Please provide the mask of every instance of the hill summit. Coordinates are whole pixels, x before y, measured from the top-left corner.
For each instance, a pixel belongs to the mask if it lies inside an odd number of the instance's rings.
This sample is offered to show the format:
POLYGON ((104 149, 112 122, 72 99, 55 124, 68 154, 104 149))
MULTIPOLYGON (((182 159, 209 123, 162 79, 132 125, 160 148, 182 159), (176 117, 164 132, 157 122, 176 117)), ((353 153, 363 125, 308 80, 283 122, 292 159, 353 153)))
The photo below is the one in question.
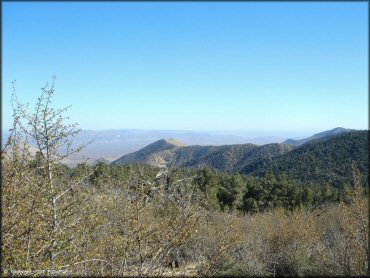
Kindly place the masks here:
POLYGON ((118 159, 111 164, 120 164, 137 163, 153 165, 160 167, 166 166, 173 157, 178 149, 185 146, 180 140, 172 139, 162 139, 150 144, 143 148, 138 151, 125 155, 118 159))
POLYGON ((160 141, 164 141, 165 143, 179 147, 182 147, 186 145, 182 142, 176 139, 171 138, 169 139, 163 139, 158 141, 158 142, 160 141))

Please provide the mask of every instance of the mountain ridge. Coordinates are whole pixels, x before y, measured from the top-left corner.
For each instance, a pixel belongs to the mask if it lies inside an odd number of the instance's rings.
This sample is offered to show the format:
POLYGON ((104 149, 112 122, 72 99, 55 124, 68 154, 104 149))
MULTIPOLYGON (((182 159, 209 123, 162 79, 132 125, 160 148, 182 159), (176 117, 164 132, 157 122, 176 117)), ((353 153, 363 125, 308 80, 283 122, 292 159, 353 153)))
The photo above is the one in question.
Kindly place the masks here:
POLYGON ((337 185, 351 177, 351 163, 355 161, 363 173, 368 177, 368 131, 335 129, 327 132, 319 133, 319 136, 312 135, 309 140, 298 146, 281 143, 266 144, 261 146, 248 143, 216 146, 201 146, 197 145, 185 146, 178 144, 171 144, 170 139, 163 139, 155 142, 137 151, 122 157, 112 162, 113 165, 123 165, 133 163, 145 164, 156 167, 166 167, 175 164, 188 168, 206 167, 223 172, 237 173, 248 175, 262 176, 271 171, 276 174, 286 172, 290 178, 305 182, 325 181, 337 185))
POLYGON ((300 146, 312 140, 320 139, 325 138, 327 139, 333 136, 344 133, 352 131, 356 131, 353 129, 348 129, 341 127, 336 127, 336 128, 318 133, 315 134, 309 137, 297 140, 293 139, 288 139, 282 142, 284 144, 296 146, 300 146))
POLYGON ((185 167, 189 167, 208 166, 217 170, 234 172, 237 169, 243 169, 245 163, 249 163, 261 157, 269 157, 284 153, 291 150, 292 146, 277 143, 267 144, 260 146, 248 143, 244 144, 238 144, 215 146, 200 146, 198 145, 186 146, 178 144, 172 144, 170 139, 161 139, 133 153, 125 155, 111 163, 114 165, 123 165, 133 163, 139 163, 146 164, 157 167, 165 167, 172 163, 182 164, 185 167))
POLYGON ((124 155, 111 163, 117 165, 121 164, 138 163, 148 164, 152 166, 164 167, 174 161, 180 162, 186 167, 195 167, 199 165, 206 165, 216 169, 222 170, 233 171, 240 170, 245 167, 247 162, 250 163, 256 159, 264 158, 269 159, 275 155, 279 155, 292 150, 293 148, 301 146, 313 140, 325 140, 337 135, 349 132, 355 130, 338 127, 333 129, 317 133, 309 137, 297 140, 292 139, 288 139, 281 143, 274 143, 259 145, 249 143, 241 144, 225 144, 216 146, 212 145, 201 146, 197 145, 193 145, 187 146, 179 140, 173 138, 167 139, 161 139, 145 146, 137 151, 124 155))

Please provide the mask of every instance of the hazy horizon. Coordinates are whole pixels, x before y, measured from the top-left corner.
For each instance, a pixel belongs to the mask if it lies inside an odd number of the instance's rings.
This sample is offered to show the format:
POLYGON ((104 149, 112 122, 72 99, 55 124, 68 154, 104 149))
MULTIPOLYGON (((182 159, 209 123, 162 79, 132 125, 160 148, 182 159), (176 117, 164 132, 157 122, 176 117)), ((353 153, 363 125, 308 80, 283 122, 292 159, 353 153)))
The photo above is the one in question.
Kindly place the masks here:
MULTIPOLYGON (((267 138, 294 139, 300 139, 311 136, 318 133, 323 132, 328 130, 306 131, 298 131, 300 130, 292 131, 282 131, 278 132, 264 131, 258 131, 236 130, 191 130, 169 129, 146 129, 124 128, 116 128, 112 129, 106 128, 108 129, 81 129, 82 132, 112 132, 127 131, 143 133, 144 132, 151 132, 158 133, 162 132, 175 133, 204 134, 215 135, 223 135, 238 136, 242 138, 252 139, 255 138, 267 138)), ((2 134, 3 136, 9 134, 9 129, 4 129, 3 127, 2 134)), ((340 128, 353 129, 350 127, 342 127, 340 128)), ((329 129, 330 130, 338 127, 334 127, 329 129)), ((162 139, 168 139, 167 137, 162 139)))

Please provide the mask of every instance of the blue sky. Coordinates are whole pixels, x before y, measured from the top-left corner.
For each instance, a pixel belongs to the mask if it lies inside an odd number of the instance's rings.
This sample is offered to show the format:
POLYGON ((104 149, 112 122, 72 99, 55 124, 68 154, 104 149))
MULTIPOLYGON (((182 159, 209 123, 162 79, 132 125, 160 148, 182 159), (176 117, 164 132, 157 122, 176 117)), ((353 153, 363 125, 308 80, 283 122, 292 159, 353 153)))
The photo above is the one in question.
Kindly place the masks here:
POLYGON ((195 2, 151 3, 115 2, 107 3, 100 2, 82 3, 54 2, 44 3, 4 2, 3 6, 2 43, 3 72, 2 113, 3 129, 11 125, 10 99, 12 83, 15 79, 19 100, 33 104, 40 93, 40 88, 55 74, 57 78, 54 105, 60 107, 73 105, 67 115, 83 129, 122 129, 127 128, 148 129, 207 130, 240 130, 273 135, 279 132, 310 134, 339 126, 360 129, 368 129, 368 2, 347 3, 341 2, 333 3, 239 2, 229 3, 195 2))

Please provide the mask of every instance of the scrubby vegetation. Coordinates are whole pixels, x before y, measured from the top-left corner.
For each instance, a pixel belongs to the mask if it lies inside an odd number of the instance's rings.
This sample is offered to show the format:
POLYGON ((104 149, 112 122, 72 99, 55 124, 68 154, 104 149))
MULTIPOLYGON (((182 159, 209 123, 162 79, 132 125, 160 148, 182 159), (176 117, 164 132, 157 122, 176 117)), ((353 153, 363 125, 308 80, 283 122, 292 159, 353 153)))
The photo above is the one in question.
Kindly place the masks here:
POLYGON ((290 180, 285 174, 276 175, 270 172, 261 177, 247 176, 212 171, 206 168, 187 170, 176 165, 160 169, 138 165, 119 166, 100 163, 93 167, 83 163, 72 169, 60 163, 61 159, 78 150, 67 149, 67 153, 59 153, 61 145, 70 145, 70 139, 78 132, 74 126, 64 125, 62 115, 66 109, 53 110, 50 105, 54 90, 53 86, 44 88, 33 113, 15 101, 14 110, 14 123, 9 141, 2 153, 2 275, 33 275, 166 276, 182 275, 190 276, 239 275, 268 276, 309 276, 368 275, 369 250, 368 245, 368 211, 367 188, 362 186, 361 174, 355 162, 351 168, 353 179, 350 183, 337 187, 327 184, 310 185, 290 180), (35 156, 29 153, 29 140, 37 142, 38 151, 35 156))

